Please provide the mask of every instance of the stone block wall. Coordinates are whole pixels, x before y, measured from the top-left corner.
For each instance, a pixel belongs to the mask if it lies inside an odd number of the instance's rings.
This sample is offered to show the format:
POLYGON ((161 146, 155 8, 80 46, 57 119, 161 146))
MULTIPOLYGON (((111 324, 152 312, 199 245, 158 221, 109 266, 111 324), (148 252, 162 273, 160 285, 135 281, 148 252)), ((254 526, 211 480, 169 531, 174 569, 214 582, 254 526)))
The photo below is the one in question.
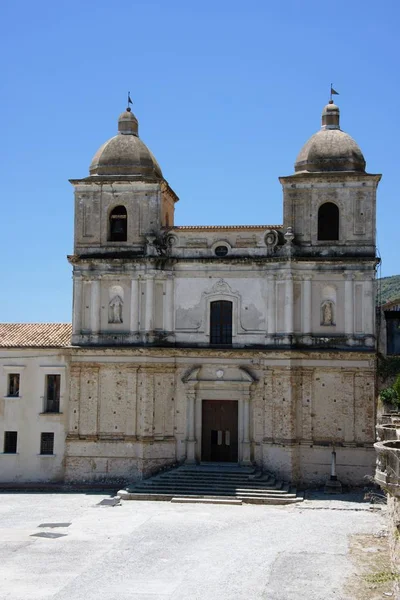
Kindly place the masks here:
POLYGON ((372 476, 375 458, 373 449, 375 412, 374 389, 374 355, 335 352, 310 354, 291 351, 274 352, 198 349, 76 349, 71 365, 70 404, 66 457, 66 477, 68 481, 89 480, 130 480, 144 477, 166 466, 187 461, 196 462, 201 460, 202 400, 234 400, 238 402, 239 425, 239 463, 254 464, 287 480, 303 484, 322 484, 329 475, 332 448, 336 448, 338 477, 346 484, 364 484, 366 475, 372 476))

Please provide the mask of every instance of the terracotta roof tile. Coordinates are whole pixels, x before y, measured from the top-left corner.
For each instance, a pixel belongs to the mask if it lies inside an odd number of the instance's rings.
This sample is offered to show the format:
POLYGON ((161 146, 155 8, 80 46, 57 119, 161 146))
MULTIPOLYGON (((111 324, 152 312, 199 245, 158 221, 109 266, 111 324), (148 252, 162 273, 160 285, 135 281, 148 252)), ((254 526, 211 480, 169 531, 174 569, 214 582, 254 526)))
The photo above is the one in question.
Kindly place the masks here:
POLYGON ((0 347, 7 347, 11 348, 24 347, 52 347, 54 348, 71 346, 72 325, 69 323, 0 323, 0 347))

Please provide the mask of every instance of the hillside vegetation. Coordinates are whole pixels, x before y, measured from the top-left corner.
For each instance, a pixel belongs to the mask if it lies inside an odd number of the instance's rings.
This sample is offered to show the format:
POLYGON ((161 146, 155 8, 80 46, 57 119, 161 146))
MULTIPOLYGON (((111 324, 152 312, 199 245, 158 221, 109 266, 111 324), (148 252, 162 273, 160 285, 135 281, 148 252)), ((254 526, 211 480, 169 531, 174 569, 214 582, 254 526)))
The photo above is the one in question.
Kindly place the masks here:
POLYGON ((400 298, 400 275, 394 275, 396 276, 386 277, 377 280, 377 304, 383 304, 389 301, 394 300, 400 298))

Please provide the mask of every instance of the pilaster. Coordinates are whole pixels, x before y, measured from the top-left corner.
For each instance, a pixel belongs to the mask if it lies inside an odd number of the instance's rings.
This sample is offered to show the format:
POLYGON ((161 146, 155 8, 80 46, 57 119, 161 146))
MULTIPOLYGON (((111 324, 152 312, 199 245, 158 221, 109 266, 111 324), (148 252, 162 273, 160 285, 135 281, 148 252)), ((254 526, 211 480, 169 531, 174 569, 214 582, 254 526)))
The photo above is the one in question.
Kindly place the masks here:
POLYGON ((81 333, 82 325, 82 279, 80 275, 74 275, 73 286, 73 326, 72 331, 73 335, 78 335, 81 333))
POLYGON ((100 279, 93 279, 91 282, 91 334, 98 334, 100 329, 100 279))
POLYGON ((344 275, 345 279, 345 334, 353 337, 354 329, 354 282, 353 284, 354 276, 352 273, 347 273, 344 275))
POLYGON ((131 282, 131 288, 130 311, 130 332, 133 333, 137 332, 139 328, 139 280, 135 277, 131 282))
POLYGON ((307 276, 304 276, 303 285, 302 320, 302 331, 303 335, 307 335, 311 334, 311 323, 312 301, 312 286, 311 275, 307 276))

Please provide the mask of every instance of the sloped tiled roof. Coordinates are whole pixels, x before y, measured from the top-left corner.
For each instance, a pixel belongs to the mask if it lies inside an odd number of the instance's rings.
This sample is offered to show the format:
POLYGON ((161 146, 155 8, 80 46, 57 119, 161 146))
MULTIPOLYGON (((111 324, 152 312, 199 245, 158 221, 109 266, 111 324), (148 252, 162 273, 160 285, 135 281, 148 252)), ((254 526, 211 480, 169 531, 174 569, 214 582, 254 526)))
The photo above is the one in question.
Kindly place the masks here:
POLYGON ((69 323, 0 323, 0 347, 16 348, 21 347, 44 347, 53 348, 66 347, 71 344, 72 325, 69 323))

